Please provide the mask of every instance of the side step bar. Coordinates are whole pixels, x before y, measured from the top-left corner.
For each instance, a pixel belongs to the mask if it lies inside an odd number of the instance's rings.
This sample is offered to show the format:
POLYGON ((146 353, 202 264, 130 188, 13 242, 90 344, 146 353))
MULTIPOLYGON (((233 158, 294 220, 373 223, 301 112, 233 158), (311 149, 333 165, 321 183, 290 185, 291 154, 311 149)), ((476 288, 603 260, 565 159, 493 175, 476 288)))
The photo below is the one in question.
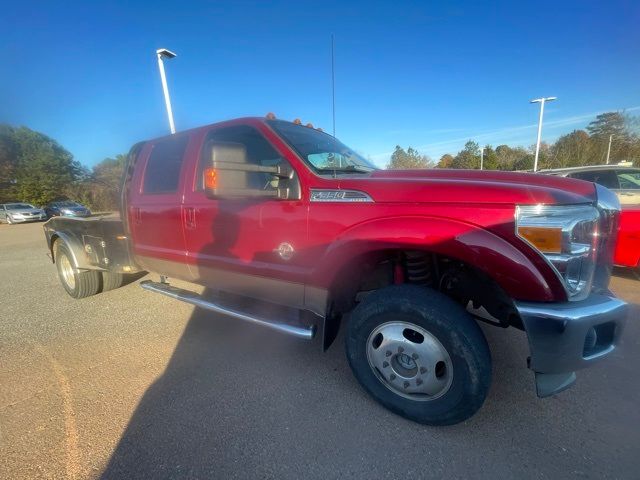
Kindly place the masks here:
POLYGON ((307 327, 295 326, 280 322, 261 318, 228 308, 204 299, 197 293, 187 290, 174 287, 167 283, 155 282, 146 279, 139 284, 142 288, 149 291, 162 294, 170 297, 196 306, 204 309, 229 316, 266 327, 284 333, 308 340, 314 339, 315 330, 314 326, 307 327))

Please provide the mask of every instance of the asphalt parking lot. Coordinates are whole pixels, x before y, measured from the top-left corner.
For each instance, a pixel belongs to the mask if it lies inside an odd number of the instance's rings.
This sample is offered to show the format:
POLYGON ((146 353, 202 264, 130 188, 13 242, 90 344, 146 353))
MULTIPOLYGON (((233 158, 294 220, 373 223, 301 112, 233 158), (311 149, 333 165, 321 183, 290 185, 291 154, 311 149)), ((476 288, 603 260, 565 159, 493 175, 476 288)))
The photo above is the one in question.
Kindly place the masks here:
POLYGON ((537 400, 531 374, 525 367, 527 348, 523 332, 484 327, 493 353, 495 380, 482 411, 463 424, 444 428, 423 427, 389 413, 367 396, 352 377, 344 355, 341 339, 325 354, 314 345, 203 312, 170 299, 142 291, 136 281, 120 289, 78 301, 66 296, 57 279, 55 270, 46 256, 41 224, 0 226, 0 479, 37 478, 387 478, 637 478, 640 467, 640 325, 640 281, 620 273, 612 281, 612 290, 634 305, 622 347, 605 362, 579 374, 575 387, 551 399, 537 400))

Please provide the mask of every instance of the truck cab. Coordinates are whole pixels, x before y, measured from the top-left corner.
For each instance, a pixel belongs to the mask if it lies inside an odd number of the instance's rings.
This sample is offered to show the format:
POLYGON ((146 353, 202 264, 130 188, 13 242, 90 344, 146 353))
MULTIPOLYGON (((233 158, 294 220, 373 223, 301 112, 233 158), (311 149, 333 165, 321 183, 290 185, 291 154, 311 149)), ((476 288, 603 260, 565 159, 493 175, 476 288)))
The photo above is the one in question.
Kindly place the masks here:
MULTIPOLYGON (((491 355, 478 321, 525 331, 531 348, 528 366, 535 374, 537 393, 542 397, 558 393, 575 382, 575 372, 605 358, 619 343, 627 308, 607 290, 621 205, 608 189, 580 180, 531 174, 444 170, 382 171, 330 135, 300 122, 285 122, 270 115, 265 118, 245 118, 202 127, 138 144, 132 149, 122 187, 121 224, 105 239, 89 219, 80 230, 70 218, 65 225, 52 218, 44 227, 53 262, 70 264, 74 281, 142 270, 160 274, 160 282, 142 281, 144 289, 306 339, 317 337, 325 349, 333 342, 341 325, 345 328, 345 346, 350 366, 364 389, 391 411, 425 424, 442 425, 460 422, 474 414, 484 402, 491 380, 491 355), (181 279, 228 295, 233 304, 172 286, 166 277, 181 279), (87 259, 87 243, 97 239, 102 253, 87 259)), ((97 294, 99 283, 82 291, 97 294)))

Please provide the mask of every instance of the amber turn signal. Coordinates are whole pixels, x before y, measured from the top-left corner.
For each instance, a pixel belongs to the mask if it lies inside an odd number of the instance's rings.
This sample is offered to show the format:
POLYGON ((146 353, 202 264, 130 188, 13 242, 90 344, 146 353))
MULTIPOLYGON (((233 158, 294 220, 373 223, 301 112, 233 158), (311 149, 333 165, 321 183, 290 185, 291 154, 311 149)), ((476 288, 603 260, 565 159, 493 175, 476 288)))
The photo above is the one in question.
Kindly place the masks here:
POLYGON ((537 227, 527 226, 522 226, 518 228, 518 234, 529 242, 539 250, 544 253, 554 253, 558 254, 562 252, 562 229, 558 228, 537 227))
POLYGON ((213 168, 206 168, 204 171, 204 185, 205 189, 215 189, 217 186, 217 171, 213 168))

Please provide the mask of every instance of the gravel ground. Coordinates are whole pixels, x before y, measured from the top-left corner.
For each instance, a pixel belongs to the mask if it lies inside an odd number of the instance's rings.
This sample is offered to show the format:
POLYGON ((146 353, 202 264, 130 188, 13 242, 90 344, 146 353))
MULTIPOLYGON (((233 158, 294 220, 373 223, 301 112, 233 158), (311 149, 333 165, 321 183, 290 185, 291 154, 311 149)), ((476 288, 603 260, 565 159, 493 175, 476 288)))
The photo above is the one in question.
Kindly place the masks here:
POLYGON ((37 478, 389 478, 637 478, 640 467, 640 351, 639 344, 640 282, 622 271, 613 279, 612 290, 634 305, 623 345, 605 362, 579 374, 577 384, 568 391, 544 401, 535 397, 532 373, 525 368, 527 348, 523 332, 484 327, 493 352, 494 380, 487 402, 477 415, 461 425, 443 428, 422 427, 389 413, 367 396, 352 378, 343 352, 342 337, 324 354, 318 346, 199 311, 185 304, 141 290, 136 283, 77 302, 65 294, 45 253, 41 223, 0 227, 0 479, 37 478))

